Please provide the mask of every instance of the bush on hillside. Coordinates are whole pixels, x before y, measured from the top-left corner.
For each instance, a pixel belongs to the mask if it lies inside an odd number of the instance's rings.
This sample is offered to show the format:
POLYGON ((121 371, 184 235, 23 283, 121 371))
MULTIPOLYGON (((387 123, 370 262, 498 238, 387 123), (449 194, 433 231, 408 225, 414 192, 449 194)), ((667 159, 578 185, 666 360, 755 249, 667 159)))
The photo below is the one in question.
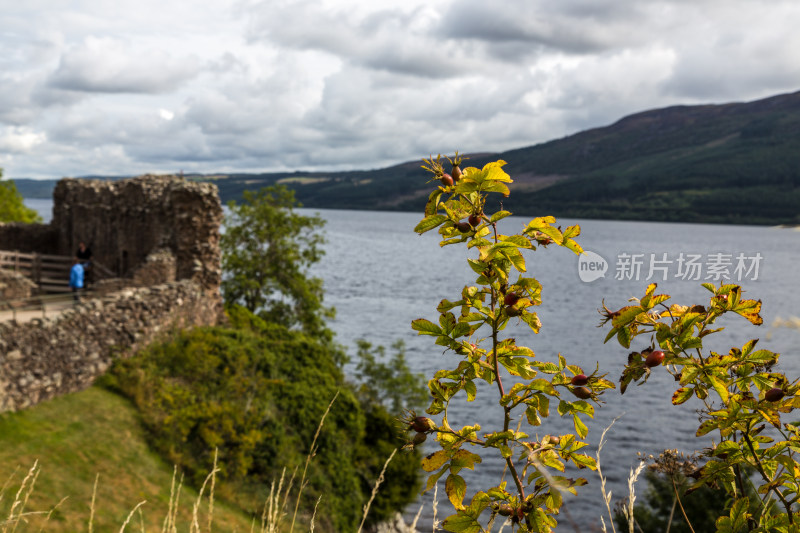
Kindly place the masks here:
MULTIPOLYGON (((310 466, 308 487, 303 494, 303 507, 309 514, 318 497, 322 495, 315 526, 327 531, 354 531, 359 524, 363 507, 384 463, 394 448, 402 445, 395 420, 382 405, 362 406, 336 363, 342 359, 333 347, 280 325, 268 323, 239 307, 229 313, 233 327, 208 327, 180 333, 169 342, 153 345, 135 358, 117 362, 105 382, 134 400, 156 449, 181 466, 194 483, 198 485, 212 468, 214 450, 218 448, 222 494, 250 507, 248 511, 259 514, 270 483, 279 477, 284 466, 288 472, 299 466, 298 479, 322 415, 335 394, 339 393, 317 440, 318 451, 310 466)), ((381 521, 414 500, 418 489, 419 454, 397 454, 387 470, 386 479, 370 511, 369 522, 381 521)))

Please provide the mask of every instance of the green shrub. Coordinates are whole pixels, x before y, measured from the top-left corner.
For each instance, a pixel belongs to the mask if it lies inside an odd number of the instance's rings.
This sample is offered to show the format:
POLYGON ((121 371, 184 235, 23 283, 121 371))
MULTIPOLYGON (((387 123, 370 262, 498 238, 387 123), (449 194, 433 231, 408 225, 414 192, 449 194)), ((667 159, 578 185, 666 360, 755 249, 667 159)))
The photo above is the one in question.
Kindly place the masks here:
MULTIPOLYGON (((139 409, 155 449, 183 468, 193 483, 199 484, 212 468, 214 449, 218 449, 221 470, 219 493, 259 515, 269 484, 280 476, 282 469, 302 468, 321 418, 332 398, 339 393, 316 442, 318 450, 310 468, 301 506, 309 515, 319 496, 323 497, 316 515, 316 527, 326 531, 355 531, 364 505, 386 459, 400 443, 394 421, 383 405, 362 406, 351 385, 347 384, 337 362, 343 357, 335 347, 280 325, 268 323, 240 308, 230 310, 231 328, 208 327, 180 333, 167 343, 153 345, 135 358, 117 362, 105 382, 131 398, 139 409)), ((414 500, 418 486, 419 454, 398 454, 387 469, 386 479, 370 511, 369 522, 381 521, 414 500)))

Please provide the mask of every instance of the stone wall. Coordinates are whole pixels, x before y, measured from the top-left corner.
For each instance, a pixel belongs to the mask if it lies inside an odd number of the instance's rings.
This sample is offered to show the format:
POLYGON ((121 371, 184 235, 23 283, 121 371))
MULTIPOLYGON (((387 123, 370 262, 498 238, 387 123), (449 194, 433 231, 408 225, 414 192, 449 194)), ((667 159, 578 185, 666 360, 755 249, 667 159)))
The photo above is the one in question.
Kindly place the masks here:
POLYGON ((86 301, 52 319, 35 319, 28 323, 18 324, 13 321, 0 324, 0 412, 20 409, 59 395, 84 389, 98 376, 105 372, 115 357, 128 357, 174 328, 213 324, 218 321, 221 304, 219 296, 210 298, 206 289, 193 279, 146 288, 126 289, 104 298, 86 301))
POLYGON ((27 278, 16 272, 0 269, 0 300, 12 300, 29 298, 36 288, 36 285, 27 278))
POLYGON ((50 224, 0 223, 0 250, 18 251, 24 253, 33 253, 56 254, 58 247, 58 234, 50 224))
POLYGON ((115 181, 76 179, 62 179, 55 187, 52 225, 57 234, 57 248, 60 255, 74 255, 80 241, 84 241, 92 250, 94 259, 122 277, 132 277, 135 270, 144 263, 150 254, 158 250, 169 250, 175 257, 175 279, 194 279, 211 292, 218 291, 221 279, 219 240, 219 229, 223 214, 216 186, 212 184, 191 182, 176 176, 146 176, 115 181))

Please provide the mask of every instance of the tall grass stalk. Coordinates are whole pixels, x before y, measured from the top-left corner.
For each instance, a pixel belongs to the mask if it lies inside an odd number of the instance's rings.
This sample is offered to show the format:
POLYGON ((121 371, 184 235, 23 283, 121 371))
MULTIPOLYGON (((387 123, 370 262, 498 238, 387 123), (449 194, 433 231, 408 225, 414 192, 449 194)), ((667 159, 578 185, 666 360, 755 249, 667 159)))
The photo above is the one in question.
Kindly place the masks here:
POLYGON ((1 525, 3 525, 3 533, 9 532, 8 527, 12 525, 11 533, 16 530, 21 518, 25 516, 24 509, 27 503, 29 497, 33 490, 40 471, 37 459, 23 480, 16 494, 7 518, 1 525), (18 507, 18 514, 14 514, 18 507))
MULTIPOLYGON (((190 527, 190 533, 200 533, 201 530, 199 524, 198 513, 206 487, 210 481, 213 488, 213 480, 216 474, 219 470, 216 466, 216 453, 215 458, 214 465, 211 472, 206 477, 199 491, 197 499, 193 505, 192 512, 192 519, 190 527)), ((209 496, 210 501, 213 501, 213 495, 209 496)), ((209 516, 209 521, 212 519, 209 516)))
POLYGON ((635 488, 635 484, 638 478, 645 466, 645 462, 643 460, 636 469, 631 468, 628 480, 629 495, 628 500, 628 505, 624 507, 629 526, 629 533, 634 533, 635 518, 634 517, 635 488))
POLYGON ((434 486, 434 493, 432 507, 433 518, 432 519, 432 529, 433 533, 435 533, 438 527, 437 519, 438 503, 438 482, 434 486))
POLYGON ((310 523, 310 526, 309 533, 313 533, 315 524, 315 519, 318 506, 322 498, 322 495, 320 495, 315 504, 310 523))
POLYGON ((399 449, 395 448, 385 463, 379 476, 372 490, 371 495, 368 501, 364 506, 362 519, 357 533, 361 533, 369 511, 369 509, 378 491, 381 484, 383 484, 385 472, 389 464, 399 449))
POLYGON ((143 500, 136 505, 133 510, 131 510, 127 517, 125 521, 122 525, 119 531, 119 533, 123 533, 125 528, 129 523, 135 513, 140 507, 146 503, 146 500, 143 500))
MULTIPOLYGON (((606 492, 606 479, 602 473, 600 455, 602 449, 605 444, 605 438, 607 433, 616 422, 623 415, 619 415, 611 421, 611 422, 603 431, 597 448, 596 457, 597 471, 601 484, 601 493, 609 515, 612 531, 616 533, 613 514, 610 506, 612 495, 610 491, 606 492)), ((602 531, 606 531, 605 525, 602 515, 601 518, 602 531)))
POLYGON ((316 454, 316 443, 324 423, 324 421, 339 394, 338 390, 330 402, 321 419, 313 439, 305 464, 301 479, 295 504, 294 511, 290 528, 290 533, 293 533, 301 497, 307 483, 306 480, 307 471, 311 460, 316 454))
POLYGON ((88 533, 93 533, 93 523, 95 511, 97 488, 99 480, 99 473, 97 473, 93 486, 92 497, 90 507, 90 513, 88 525, 88 533))

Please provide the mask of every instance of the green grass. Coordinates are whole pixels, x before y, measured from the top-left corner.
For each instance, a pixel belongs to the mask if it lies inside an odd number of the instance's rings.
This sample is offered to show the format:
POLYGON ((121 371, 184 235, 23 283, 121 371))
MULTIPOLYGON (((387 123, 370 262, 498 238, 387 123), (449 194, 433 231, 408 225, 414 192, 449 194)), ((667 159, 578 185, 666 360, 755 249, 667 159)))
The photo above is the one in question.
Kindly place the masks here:
MULTIPOLYGON (((0 414, 0 487, 10 479, 0 496, 0 532, 6 519, 21 481, 37 460, 40 472, 25 508, 26 512, 48 511, 57 506, 49 518, 45 515, 29 515, 16 531, 88 531, 95 478, 99 475, 93 523, 93 531, 118 531, 132 510, 142 501, 146 501, 133 516, 128 530, 142 531, 142 521, 146 531, 160 531, 168 511, 174 469, 149 449, 135 409, 124 399, 109 391, 95 387, 85 391, 60 397, 20 412, 0 414)), ((213 529, 219 531, 251 531, 251 518, 216 501, 213 513, 213 529)), ((188 531, 198 492, 184 487, 179 497, 178 530, 188 531)), ((199 511, 199 520, 205 532, 208 519, 206 498, 199 511)))

